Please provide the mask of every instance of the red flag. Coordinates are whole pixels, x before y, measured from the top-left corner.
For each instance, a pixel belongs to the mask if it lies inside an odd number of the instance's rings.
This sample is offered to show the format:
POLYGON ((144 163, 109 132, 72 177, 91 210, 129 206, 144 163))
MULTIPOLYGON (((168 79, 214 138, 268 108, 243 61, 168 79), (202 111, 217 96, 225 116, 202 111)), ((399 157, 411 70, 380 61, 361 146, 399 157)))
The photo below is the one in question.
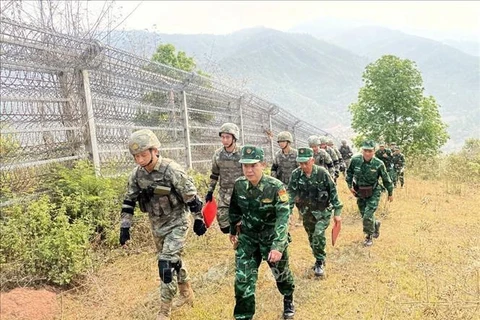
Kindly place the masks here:
POLYGON ((212 201, 207 202, 203 208, 202 211, 206 227, 209 228, 214 220, 217 213, 217 204, 214 197, 213 199, 212 197, 212 201))
POLYGON ((334 219, 334 225, 332 229, 332 246, 334 246, 336 242, 336 241, 341 229, 341 221, 335 221, 334 219))

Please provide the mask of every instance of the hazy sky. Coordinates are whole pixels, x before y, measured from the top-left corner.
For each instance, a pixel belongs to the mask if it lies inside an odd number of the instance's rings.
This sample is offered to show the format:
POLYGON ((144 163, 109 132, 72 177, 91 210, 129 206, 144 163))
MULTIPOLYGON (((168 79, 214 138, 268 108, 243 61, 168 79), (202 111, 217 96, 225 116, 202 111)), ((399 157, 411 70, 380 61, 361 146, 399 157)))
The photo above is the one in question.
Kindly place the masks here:
POLYGON ((464 34, 476 38, 480 32, 480 3, 475 1, 312 1, 162 1, 118 1, 115 6, 120 7, 124 19, 140 3, 139 7, 131 15, 119 28, 134 29, 146 29, 163 33, 203 33, 226 34, 240 29, 257 26, 263 26, 285 31, 302 22, 324 17, 347 19, 367 20, 377 24, 396 28, 438 31, 448 34, 464 34))

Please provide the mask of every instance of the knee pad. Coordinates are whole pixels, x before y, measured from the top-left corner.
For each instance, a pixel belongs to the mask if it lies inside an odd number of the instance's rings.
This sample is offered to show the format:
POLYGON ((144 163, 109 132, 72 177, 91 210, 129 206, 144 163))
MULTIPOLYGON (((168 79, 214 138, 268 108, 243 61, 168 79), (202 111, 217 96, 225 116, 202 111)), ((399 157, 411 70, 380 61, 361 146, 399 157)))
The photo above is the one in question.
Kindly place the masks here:
POLYGON ((166 284, 168 284, 172 282, 173 276, 174 267, 170 260, 159 260, 158 263, 159 274, 162 281, 166 284))
POLYGON ((220 228, 221 231, 225 234, 229 234, 230 232, 230 227, 228 226, 226 227, 220 228))

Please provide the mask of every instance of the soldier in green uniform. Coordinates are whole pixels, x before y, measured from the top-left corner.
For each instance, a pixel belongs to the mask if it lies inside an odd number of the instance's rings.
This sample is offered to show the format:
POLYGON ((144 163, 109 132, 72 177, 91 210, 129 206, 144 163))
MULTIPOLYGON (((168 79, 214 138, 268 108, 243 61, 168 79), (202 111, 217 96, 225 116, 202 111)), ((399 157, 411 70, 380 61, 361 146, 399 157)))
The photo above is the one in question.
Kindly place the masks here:
POLYGON ((318 166, 314 164, 313 151, 311 148, 299 148, 297 160, 300 166, 293 173, 288 188, 289 197, 291 206, 295 203, 303 217, 303 224, 308 236, 309 242, 316 260, 314 267, 315 276, 324 277, 325 273, 325 261, 326 255, 325 246, 326 244, 325 231, 329 225, 331 216, 333 211, 335 221, 340 223, 343 204, 339 201, 335 183, 330 175, 325 168, 318 166))
POLYGON ((338 177, 339 177, 340 161, 335 151, 327 144, 329 139, 325 136, 321 136, 319 137, 320 141, 320 148, 321 150, 325 150, 330 156, 333 162, 333 166, 334 166, 333 170, 332 177, 335 182, 338 177))
POLYGON ((293 276, 289 268, 288 237, 288 222, 290 214, 290 209, 287 191, 283 183, 275 178, 262 173, 266 165, 264 161, 264 153, 261 148, 253 146, 243 146, 241 153, 241 161, 244 176, 236 180, 230 204, 229 214, 230 224, 230 239, 236 248, 235 296, 236 302, 234 313, 235 319, 252 319, 255 312, 255 289, 259 266, 262 260, 266 260, 275 277, 278 290, 284 297, 284 306, 283 315, 284 319, 292 319, 295 313, 293 301, 294 283, 293 276))
POLYGON ((321 166, 325 167, 332 176, 333 178, 335 174, 335 172, 334 163, 331 156, 327 152, 327 151, 321 148, 320 147, 321 141, 319 137, 315 135, 311 135, 313 136, 309 136, 307 140, 309 147, 313 150, 314 154, 313 156, 315 160, 315 164, 321 166))
POLYGON ((393 156, 392 152, 388 147, 387 149, 385 143, 381 142, 380 144, 379 142, 379 149, 375 152, 375 156, 379 159, 384 162, 387 172, 392 180, 393 171, 393 167, 392 160, 393 160, 392 156, 393 156))
POLYGON ((375 212, 377 208, 383 188, 378 183, 378 179, 382 177, 383 186, 388 192, 388 201, 393 201, 393 185, 383 162, 374 156, 374 149, 375 145, 373 141, 369 140, 362 143, 362 154, 356 155, 352 157, 350 164, 347 170, 346 180, 348 187, 353 195, 357 198, 357 204, 363 220, 363 231, 366 235, 364 246, 370 246, 374 243, 372 238, 378 238, 380 227, 380 221, 376 221, 375 216, 375 212))
POLYGON ((217 149, 214 153, 212 160, 212 166, 210 178, 210 183, 207 194, 205 198, 206 203, 213 200, 213 193, 218 182, 219 186, 218 208, 216 217, 221 231, 225 234, 229 234, 229 229, 228 210, 235 180, 242 175, 241 164, 238 162, 240 158, 240 152, 241 148, 237 144, 237 140, 239 136, 239 129, 237 125, 233 123, 224 123, 219 130, 219 135, 223 146, 217 149))
POLYGON ((404 183, 404 177, 405 159, 404 155, 400 152, 400 147, 396 146, 395 145, 395 150, 393 156, 393 164, 395 172, 393 179, 393 183, 395 188, 399 179, 400 183, 400 184, 403 189, 404 183))
POLYGON ((202 203, 197 196, 197 192, 191 177, 187 176, 182 168, 175 161, 159 156, 160 141, 151 130, 144 129, 134 132, 131 136, 128 143, 129 150, 138 166, 134 168, 129 178, 126 195, 122 207, 121 214, 120 245, 125 246, 130 237, 130 229, 135 208, 137 201, 141 211, 148 213, 151 224, 153 237, 157 248, 159 274, 162 281, 160 289, 161 300, 160 311, 156 320, 169 320, 173 299, 177 291, 177 283, 180 290, 180 299, 176 301, 175 307, 193 303, 193 294, 188 273, 182 260, 183 251, 190 223, 189 210, 193 215, 195 219, 193 230, 198 235, 204 235, 206 229, 201 212, 202 203))

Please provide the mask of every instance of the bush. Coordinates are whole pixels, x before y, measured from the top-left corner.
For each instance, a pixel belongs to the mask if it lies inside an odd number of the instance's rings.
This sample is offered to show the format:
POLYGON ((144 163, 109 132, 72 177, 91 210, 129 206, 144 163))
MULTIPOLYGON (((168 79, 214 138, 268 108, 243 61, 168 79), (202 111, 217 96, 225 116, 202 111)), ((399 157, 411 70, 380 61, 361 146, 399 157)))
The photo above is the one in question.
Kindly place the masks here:
POLYGON ((17 205, 3 210, 0 228, 0 262, 4 284, 16 284, 27 282, 45 281, 62 285, 70 283, 75 276, 81 273, 90 265, 88 233, 88 226, 83 220, 77 220, 71 223, 65 213, 67 209, 63 206, 58 209, 49 196, 44 195, 39 199, 26 206, 17 205))

